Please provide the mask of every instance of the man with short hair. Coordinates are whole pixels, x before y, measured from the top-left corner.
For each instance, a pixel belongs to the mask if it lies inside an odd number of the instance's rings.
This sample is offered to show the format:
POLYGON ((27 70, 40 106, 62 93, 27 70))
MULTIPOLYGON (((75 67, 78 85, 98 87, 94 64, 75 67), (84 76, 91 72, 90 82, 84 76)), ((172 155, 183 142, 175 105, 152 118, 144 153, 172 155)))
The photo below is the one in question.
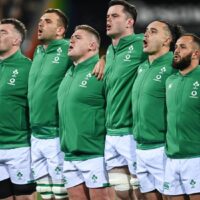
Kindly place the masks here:
POLYGON ((31 60, 24 56, 21 52, 20 47, 25 37, 26 31, 24 24, 16 19, 10 18, 0 20, 0 70, 1 68, 0 77, 1 75, 0 84, 0 160, 0 199, 5 199, 10 200, 14 199, 19 200, 34 200, 35 183, 33 183, 33 179, 31 171, 31 162, 30 139, 28 108, 27 94, 28 88, 28 76, 31 65, 31 60))
POLYGON ((137 69, 140 63, 142 63, 146 58, 142 50, 143 38, 143 34, 134 34, 134 26, 136 22, 137 14, 136 8, 131 4, 122 0, 114 0, 109 2, 109 7, 107 13, 107 27, 106 25, 107 35, 112 39, 112 43, 108 48, 106 56, 106 61, 104 79, 106 91, 107 104, 106 109, 106 122, 107 132, 105 150, 105 156, 107 168, 109 172, 109 180, 111 185, 113 185, 116 191, 118 199, 133 199, 132 194, 132 190, 138 190, 138 182, 136 176, 136 159, 135 154, 136 144, 132 134, 132 123, 131 100, 131 91, 136 75, 137 69))
POLYGON ((199 121, 200 105, 200 67, 199 63, 200 55, 200 38, 194 34, 186 33, 179 38, 176 43, 175 48, 173 62, 173 68, 180 70, 175 74, 170 76, 166 82, 166 93, 167 115, 167 124, 166 147, 167 160, 166 162, 165 173, 164 194, 168 195, 170 200, 186 200, 184 199, 196 200, 200 199, 200 125, 199 121))
POLYGON ((90 26, 86 25, 80 25, 75 28, 70 40, 70 44, 68 52, 68 56, 73 60, 73 64, 68 71, 60 86, 58 93, 59 112, 60 116, 61 133, 61 145, 62 149, 65 154, 64 169, 65 184, 71 200, 86 200, 90 199, 95 200, 109 200, 108 195, 108 179, 107 172, 105 168, 104 154, 105 138, 106 133, 105 124, 105 97, 103 83, 102 81, 98 81, 96 77, 92 75, 92 71, 99 59, 100 36, 96 30, 90 26))
POLYGON ((167 130, 166 123, 166 109, 165 82, 167 78, 176 71, 172 67, 173 52, 172 51, 177 39, 182 33, 181 27, 176 25, 172 25, 165 21, 156 20, 152 22, 147 26, 144 37, 143 51, 148 54, 148 59, 138 67, 138 74, 132 89, 132 102, 133 124, 133 134, 137 143, 136 155, 137 159, 137 174, 140 184, 140 190, 144 195, 146 200, 161 200, 162 198, 164 178, 164 172, 166 157, 164 152, 165 138, 167 130))
POLYGON ((69 43, 64 37, 68 26, 68 19, 62 11, 58 9, 50 9, 52 8, 46 10, 40 19, 38 26, 38 40, 42 43, 35 50, 33 61, 29 76, 29 81, 28 96, 30 111, 30 124, 32 131, 31 146, 32 144, 32 166, 37 185, 37 190, 41 195, 43 199, 50 199, 54 197, 57 199, 66 199, 67 194, 64 186, 62 174, 62 168, 64 159, 64 155, 60 148, 59 131, 59 120, 57 102, 57 94, 58 88, 67 70, 72 63, 66 53, 68 51, 69 43))

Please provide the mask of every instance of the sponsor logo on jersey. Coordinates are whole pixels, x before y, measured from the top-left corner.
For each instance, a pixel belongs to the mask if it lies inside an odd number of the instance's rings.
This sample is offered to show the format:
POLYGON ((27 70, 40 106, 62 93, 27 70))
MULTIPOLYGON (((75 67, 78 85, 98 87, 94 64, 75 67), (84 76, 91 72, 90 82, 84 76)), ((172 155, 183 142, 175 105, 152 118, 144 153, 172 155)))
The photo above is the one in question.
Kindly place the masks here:
POLYGON ((138 74, 140 74, 143 70, 141 67, 138 71, 138 74))
POLYGON ((164 182, 164 186, 163 184, 164 190, 169 190, 170 188, 170 183, 168 182, 164 182))
POLYGON ((168 86, 168 89, 171 89, 173 84, 171 82, 168 86))

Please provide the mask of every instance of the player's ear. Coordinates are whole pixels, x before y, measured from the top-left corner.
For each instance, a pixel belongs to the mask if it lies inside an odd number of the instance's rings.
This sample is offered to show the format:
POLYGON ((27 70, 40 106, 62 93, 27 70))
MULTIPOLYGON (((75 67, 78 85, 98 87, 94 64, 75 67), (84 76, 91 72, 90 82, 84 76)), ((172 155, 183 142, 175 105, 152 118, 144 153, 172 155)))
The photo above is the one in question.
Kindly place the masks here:
POLYGON ((93 51, 96 51, 98 47, 96 41, 95 43, 94 41, 89 44, 89 49, 93 51))
POLYGON ((130 18, 128 18, 127 23, 127 27, 126 25, 127 28, 132 27, 133 27, 134 23, 134 19, 130 18))
POLYGON ((63 36, 65 32, 65 28, 61 26, 60 25, 57 29, 57 32, 56 32, 58 36, 63 36))
POLYGON ((192 58, 197 59, 199 60, 200 58, 200 51, 199 50, 195 50, 192 55, 192 58))
POLYGON ((20 45, 22 41, 23 40, 19 37, 16 37, 14 38, 12 44, 13 42, 13 46, 20 46, 20 45))

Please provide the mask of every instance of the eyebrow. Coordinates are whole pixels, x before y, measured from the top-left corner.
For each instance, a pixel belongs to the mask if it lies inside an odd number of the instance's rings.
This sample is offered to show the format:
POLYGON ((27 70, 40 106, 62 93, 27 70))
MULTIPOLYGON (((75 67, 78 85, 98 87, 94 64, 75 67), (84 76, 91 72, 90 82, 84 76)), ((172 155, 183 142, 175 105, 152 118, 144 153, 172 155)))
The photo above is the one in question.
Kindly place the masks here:
POLYGON ((7 33, 9 32, 4 29, 0 29, 0 32, 3 33, 7 33))
POLYGON ((158 29, 153 27, 145 29, 148 30, 152 30, 150 31, 154 30, 152 31, 158 31, 158 29))
POLYGON ((73 37, 77 38, 81 38, 83 36, 79 34, 75 34, 71 36, 71 37, 75 38, 73 37))
POLYGON ((41 17, 39 21, 43 21, 52 22, 51 18, 44 18, 43 20, 41 17))

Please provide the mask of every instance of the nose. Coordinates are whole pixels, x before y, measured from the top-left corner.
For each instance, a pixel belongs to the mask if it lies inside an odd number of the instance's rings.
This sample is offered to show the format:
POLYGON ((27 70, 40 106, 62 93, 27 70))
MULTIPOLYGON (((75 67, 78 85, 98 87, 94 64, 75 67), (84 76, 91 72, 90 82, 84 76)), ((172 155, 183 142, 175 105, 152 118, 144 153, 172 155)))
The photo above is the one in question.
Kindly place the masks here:
POLYGON ((70 43, 74 43, 75 39, 75 37, 73 36, 71 36, 70 41, 70 43))
POLYGON ((107 22, 111 21, 111 17, 108 15, 106 19, 107 22))
POLYGON ((174 54, 178 54, 180 52, 180 48, 177 46, 174 51, 174 54))
POLYGON ((41 19, 38 24, 39 27, 42 27, 44 23, 41 19))
POLYGON ((145 37, 147 38, 149 36, 149 32, 147 31, 145 31, 144 36, 145 37))
POLYGON ((74 37, 73 35, 70 39, 70 43, 73 43, 74 41, 74 37))

